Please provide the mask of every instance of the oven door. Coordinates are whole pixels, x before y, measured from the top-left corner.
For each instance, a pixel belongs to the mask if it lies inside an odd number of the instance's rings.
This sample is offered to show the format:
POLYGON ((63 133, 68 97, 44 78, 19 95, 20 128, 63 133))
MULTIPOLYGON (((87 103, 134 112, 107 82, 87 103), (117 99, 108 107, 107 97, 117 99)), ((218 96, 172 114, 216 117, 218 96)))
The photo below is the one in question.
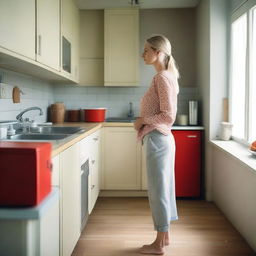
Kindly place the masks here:
POLYGON ((81 232, 85 226, 87 222, 89 213, 88 212, 88 185, 89 169, 89 159, 87 159, 81 166, 81 232))

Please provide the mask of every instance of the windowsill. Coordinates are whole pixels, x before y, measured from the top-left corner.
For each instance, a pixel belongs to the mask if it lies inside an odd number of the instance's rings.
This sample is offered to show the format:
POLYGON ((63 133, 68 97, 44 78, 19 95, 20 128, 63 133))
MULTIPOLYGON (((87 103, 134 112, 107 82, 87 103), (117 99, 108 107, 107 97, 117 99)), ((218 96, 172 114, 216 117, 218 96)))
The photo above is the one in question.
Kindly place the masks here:
POLYGON ((215 146, 224 152, 227 153, 237 160, 238 160, 244 165, 247 167, 249 167, 255 174, 256 172, 256 156, 251 154, 249 151, 248 147, 237 142, 233 140, 228 141, 214 140, 209 141, 215 146))

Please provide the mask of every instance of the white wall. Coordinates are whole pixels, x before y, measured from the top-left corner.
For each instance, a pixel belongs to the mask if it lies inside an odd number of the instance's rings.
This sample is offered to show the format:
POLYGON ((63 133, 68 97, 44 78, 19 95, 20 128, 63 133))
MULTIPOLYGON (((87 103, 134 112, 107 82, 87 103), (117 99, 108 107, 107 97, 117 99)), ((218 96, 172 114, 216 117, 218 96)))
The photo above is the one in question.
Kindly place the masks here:
POLYGON ((217 137, 219 130, 219 125, 222 120, 222 99, 227 96, 227 91, 228 71, 227 67, 228 49, 227 45, 229 32, 227 23, 229 15, 227 1, 219 0, 202 0, 197 8, 197 71, 197 81, 199 89, 199 94, 202 98, 202 118, 205 129, 205 170, 204 174, 206 200, 212 200, 212 181, 211 148, 209 141, 217 137))
POLYGON ((49 105, 53 102, 53 94, 52 85, 46 82, 27 75, 22 74, 15 72, 0 69, 0 75, 2 83, 8 84, 6 87, 6 91, 7 99, 0 99, 0 120, 15 120, 17 115, 23 110, 28 107, 37 106, 43 109, 43 116, 39 116, 39 111, 35 110, 31 111, 24 115, 24 117, 28 117, 33 120, 40 122, 46 121, 47 115, 47 109, 49 105), (13 103, 12 98, 12 90, 14 86, 18 86, 22 91, 25 95, 21 95, 21 103, 13 103))
POLYGON ((205 185, 205 196, 208 201, 212 199, 211 193, 212 187, 210 167, 210 147, 208 142, 209 134, 209 124, 210 94, 209 90, 210 86, 210 4, 209 0, 204 0, 200 2, 197 8, 197 45, 197 82, 199 91, 201 106, 201 113, 202 123, 205 129, 205 142, 204 146, 205 150, 204 163, 205 169, 204 167, 203 177, 205 185))
POLYGON ((256 251, 256 220, 255 222, 256 214, 256 172, 245 166, 238 160, 234 159, 231 155, 222 151, 214 146, 213 145, 212 156, 213 186, 213 200, 234 226, 244 237, 254 250, 256 251))
MULTIPOLYGON (((233 225, 243 236, 256 252, 256 223, 255 219, 256 213, 256 205, 255 201, 256 189, 256 172, 247 167, 241 162, 222 150, 208 144, 206 147, 207 156, 208 197, 212 199, 233 225)), ((231 11, 238 7, 241 3, 246 1, 240 0, 231 0, 231 5, 229 6, 228 1, 216 0, 209 0, 210 4, 210 68, 209 103, 209 114, 210 118, 208 119, 209 139, 214 138, 218 132, 218 128, 222 115, 222 98, 228 95, 228 75, 229 71, 228 64, 228 48, 230 30, 229 20, 231 11)))
POLYGON ((228 71, 227 67, 228 63, 228 49, 229 28, 228 21, 230 21, 230 18, 228 6, 228 1, 218 0, 210 0, 210 91, 209 96, 210 94, 209 131, 209 139, 215 139, 219 132, 219 126, 222 119, 222 101, 224 97, 227 97, 228 89, 228 71))

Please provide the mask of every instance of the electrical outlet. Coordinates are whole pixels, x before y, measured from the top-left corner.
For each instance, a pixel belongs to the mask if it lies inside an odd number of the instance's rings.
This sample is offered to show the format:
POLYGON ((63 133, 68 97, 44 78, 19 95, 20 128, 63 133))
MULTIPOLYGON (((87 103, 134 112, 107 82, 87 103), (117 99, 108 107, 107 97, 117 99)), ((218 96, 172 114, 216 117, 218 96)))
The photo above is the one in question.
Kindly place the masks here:
POLYGON ((6 87, 2 82, 0 85, 0 97, 1 99, 5 99, 6 95, 6 87))
POLYGON ((0 99, 11 99, 12 97, 12 92, 13 86, 9 85, 10 84, 0 83, 0 99))

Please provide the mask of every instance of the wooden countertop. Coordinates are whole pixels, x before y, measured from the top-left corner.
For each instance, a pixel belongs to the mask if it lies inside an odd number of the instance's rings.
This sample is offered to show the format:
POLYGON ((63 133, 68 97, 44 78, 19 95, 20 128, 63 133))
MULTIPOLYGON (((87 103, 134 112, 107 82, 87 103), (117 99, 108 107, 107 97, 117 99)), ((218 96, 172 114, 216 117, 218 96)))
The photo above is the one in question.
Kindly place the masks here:
POLYGON ((92 123, 79 122, 75 123, 69 123, 57 124, 53 126, 70 126, 83 127, 85 130, 85 132, 80 134, 77 134, 74 138, 72 135, 72 138, 67 138, 67 140, 59 141, 53 143, 52 156, 53 157, 71 146, 84 138, 88 136, 96 131, 101 128, 103 123, 92 123))
MULTIPOLYGON (((133 123, 115 122, 110 122, 94 123, 78 122, 74 123, 66 122, 62 124, 56 124, 53 126, 72 126, 81 127, 85 128, 85 132, 72 137, 65 140, 59 141, 53 143, 52 157, 56 156, 58 154, 81 140, 86 137, 103 127, 133 127, 133 123)), ((172 130, 202 130, 205 129, 201 126, 173 126, 172 130)))

